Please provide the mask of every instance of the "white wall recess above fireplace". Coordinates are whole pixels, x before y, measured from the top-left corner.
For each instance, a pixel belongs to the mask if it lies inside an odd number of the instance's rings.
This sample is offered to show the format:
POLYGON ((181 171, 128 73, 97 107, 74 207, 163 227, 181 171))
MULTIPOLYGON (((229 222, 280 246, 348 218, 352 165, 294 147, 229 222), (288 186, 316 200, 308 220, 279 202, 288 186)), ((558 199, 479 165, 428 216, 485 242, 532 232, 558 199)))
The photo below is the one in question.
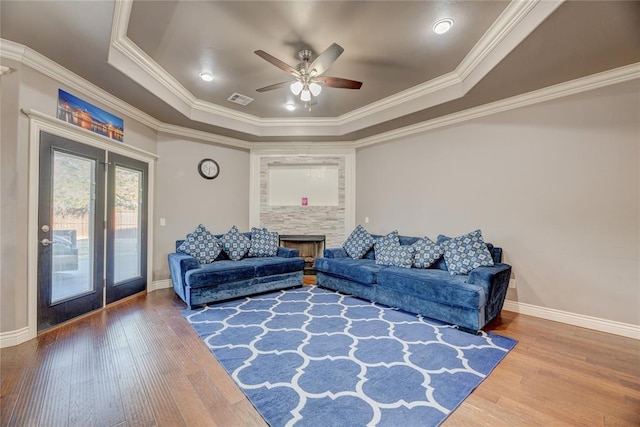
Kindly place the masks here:
POLYGON ((308 206, 339 206, 339 174, 338 163, 335 164, 269 164, 267 184, 268 192, 268 204, 272 206, 297 206, 304 205, 303 199, 305 198, 308 206))

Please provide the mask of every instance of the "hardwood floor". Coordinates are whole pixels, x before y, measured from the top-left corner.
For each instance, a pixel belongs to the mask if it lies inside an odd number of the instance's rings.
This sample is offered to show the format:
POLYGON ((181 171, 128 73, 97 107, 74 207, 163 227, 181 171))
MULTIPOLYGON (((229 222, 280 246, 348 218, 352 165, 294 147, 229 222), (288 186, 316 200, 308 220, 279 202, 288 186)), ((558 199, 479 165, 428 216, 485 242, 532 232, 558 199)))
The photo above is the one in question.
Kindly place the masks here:
MULTIPOLYGON (((58 328, 24 344, 0 350, 1 400, 1 426, 262 426, 266 424, 219 364, 180 313, 185 306, 168 288, 132 299, 58 328)), ((494 371, 445 422, 444 426, 640 426, 640 341, 607 334, 504 311, 487 329, 519 340, 519 344, 494 371)))

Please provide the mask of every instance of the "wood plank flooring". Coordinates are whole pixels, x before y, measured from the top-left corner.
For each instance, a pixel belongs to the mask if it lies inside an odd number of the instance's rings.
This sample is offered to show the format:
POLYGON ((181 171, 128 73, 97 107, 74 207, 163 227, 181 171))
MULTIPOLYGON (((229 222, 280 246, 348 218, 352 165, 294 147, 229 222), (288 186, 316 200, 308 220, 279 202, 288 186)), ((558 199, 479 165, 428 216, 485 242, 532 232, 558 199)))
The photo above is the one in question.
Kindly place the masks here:
MULTIPOLYGON (((55 329, 21 345, 0 350, 1 401, 0 426, 262 426, 266 424, 219 364, 180 313, 185 306, 169 288, 136 297, 55 329)), ((494 371, 445 422, 443 426, 640 426, 640 341, 503 311, 502 315, 486 329, 518 340, 519 344, 494 371)))

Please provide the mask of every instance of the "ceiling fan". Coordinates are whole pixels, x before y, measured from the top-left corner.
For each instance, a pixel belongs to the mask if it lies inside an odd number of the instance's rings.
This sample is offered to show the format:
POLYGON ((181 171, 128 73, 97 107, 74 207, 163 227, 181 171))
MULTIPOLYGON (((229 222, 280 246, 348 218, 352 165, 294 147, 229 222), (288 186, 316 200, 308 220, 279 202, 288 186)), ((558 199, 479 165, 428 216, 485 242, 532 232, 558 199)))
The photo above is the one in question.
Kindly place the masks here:
POLYGON ((311 97, 319 95, 323 86, 346 89, 360 89, 362 82, 336 77, 324 76, 322 75, 336 60, 344 51, 342 47, 334 43, 312 61, 312 51, 308 49, 302 49, 298 54, 301 61, 295 68, 261 50, 256 50, 254 53, 277 67, 290 74, 296 79, 294 81, 282 82, 257 89, 258 92, 264 92, 288 86, 296 96, 300 95, 300 100, 306 103, 311 102, 311 97))

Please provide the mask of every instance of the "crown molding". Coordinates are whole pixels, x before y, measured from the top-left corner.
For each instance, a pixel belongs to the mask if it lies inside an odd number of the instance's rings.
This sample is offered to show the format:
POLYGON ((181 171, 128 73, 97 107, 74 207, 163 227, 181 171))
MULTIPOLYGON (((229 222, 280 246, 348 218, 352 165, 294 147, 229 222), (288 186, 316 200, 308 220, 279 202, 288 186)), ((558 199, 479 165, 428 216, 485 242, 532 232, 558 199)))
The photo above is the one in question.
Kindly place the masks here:
POLYGON ((41 54, 23 45, 4 39, 0 39, 0 57, 17 61, 59 82, 69 88, 87 95, 99 101, 110 109, 118 111, 134 119, 151 128, 156 129, 160 123, 157 119, 135 108, 124 102, 100 88, 41 54))
POLYGON ((253 144, 249 142, 219 135, 197 130, 164 123, 162 123, 156 130, 160 133, 193 139, 194 140, 212 143, 232 147, 249 150, 253 147, 253 144))
POLYGON ((264 156, 277 155, 281 156, 286 155, 312 156, 327 155, 340 155, 355 154, 355 148, 352 143, 345 141, 344 143, 338 142, 301 142, 283 143, 253 144, 251 150, 251 154, 264 156))
POLYGON ((461 62, 455 70, 449 73, 341 116, 343 133, 348 133, 370 126, 462 97, 487 74, 559 6, 564 2, 564 0, 536 1, 512 1, 461 62))
MULTIPOLYGON (((0 38, 0 57, 21 63, 86 95, 92 96, 119 113, 125 114, 159 132, 206 142, 243 149, 260 149, 272 147, 280 148, 289 147, 312 147, 333 146, 345 148, 359 148, 387 142, 489 115, 599 88, 640 78, 640 62, 570 81, 466 110, 380 134, 354 141, 330 142, 249 142, 161 122, 115 97, 54 62, 25 46, 0 38)), ((267 126, 276 125, 267 122, 267 126)))
POLYGON ((555 85, 541 89, 447 115, 413 125, 354 141, 354 147, 360 148, 411 136, 442 127, 452 125, 490 115, 539 103, 588 91, 640 78, 640 62, 555 85))
POLYGON ((156 131, 198 140, 205 142, 211 142, 222 145, 247 149, 251 147, 250 143, 240 140, 169 124, 160 121, 128 104, 46 57, 23 45, 4 39, 0 39, 0 58, 4 58, 18 62, 48 77, 77 92, 97 100, 111 110, 135 120, 156 131))
POLYGON ((462 61, 456 69, 452 72, 337 117, 318 119, 287 119, 261 118, 198 99, 127 37, 127 31, 133 0, 122 0, 115 3, 108 62, 170 105, 189 119, 257 136, 339 136, 430 107, 462 97, 483 77, 560 5, 565 0, 549 0, 511 1, 504 11, 462 61))

